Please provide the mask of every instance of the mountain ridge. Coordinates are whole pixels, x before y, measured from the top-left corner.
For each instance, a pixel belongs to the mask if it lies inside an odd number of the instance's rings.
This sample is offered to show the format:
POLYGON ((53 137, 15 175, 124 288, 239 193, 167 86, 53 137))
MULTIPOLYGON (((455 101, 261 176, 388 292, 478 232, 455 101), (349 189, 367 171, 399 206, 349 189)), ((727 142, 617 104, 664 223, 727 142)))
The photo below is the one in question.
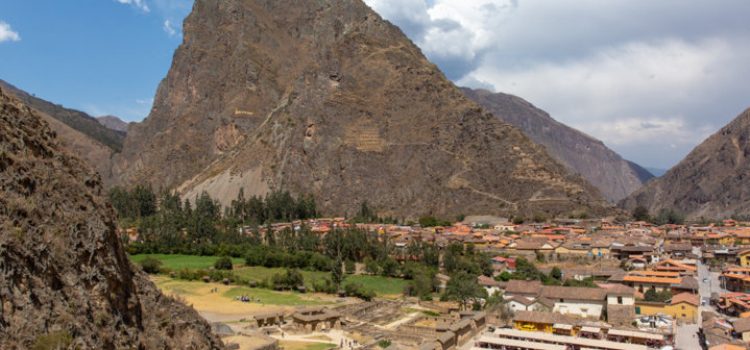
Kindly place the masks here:
POLYGON ((617 202, 638 189, 653 176, 646 170, 634 163, 624 159, 601 141, 554 119, 546 112, 536 107, 529 102, 517 96, 480 89, 461 88, 464 94, 494 114, 498 118, 519 128, 536 143, 545 146, 550 155, 573 171, 581 175, 600 190, 610 201, 617 202))
POLYGON ((651 181, 638 191, 619 203, 621 207, 631 210, 638 206, 643 206, 653 214, 663 210, 674 210, 686 215, 690 219, 708 218, 713 219, 750 215, 750 190, 746 184, 750 173, 750 110, 749 108, 721 129, 709 137, 696 147, 681 161, 662 176, 651 181))

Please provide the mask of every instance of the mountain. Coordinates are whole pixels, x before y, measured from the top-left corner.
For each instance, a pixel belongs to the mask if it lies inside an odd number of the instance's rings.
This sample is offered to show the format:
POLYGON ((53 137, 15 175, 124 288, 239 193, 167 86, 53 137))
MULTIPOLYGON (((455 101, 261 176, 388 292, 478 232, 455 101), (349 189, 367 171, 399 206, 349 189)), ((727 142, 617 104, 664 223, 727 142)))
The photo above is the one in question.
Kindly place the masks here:
POLYGON ((656 177, 659 177, 665 174, 668 170, 668 169, 657 168, 653 167, 646 167, 647 170, 656 177))
POLYGON ((156 187, 176 188, 188 199, 205 190, 227 205, 243 187, 246 195, 267 193, 272 188, 313 194, 324 213, 334 215, 353 214, 365 200, 383 215, 410 217, 429 214, 450 217, 463 213, 568 213, 582 210, 594 214, 608 210, 597 189, 570 173, 514 127, 501 122, 469 100, 420 51, 398 28, 385 21, 360 0, 305 1, 279 0, 238 0, 220 1, 198 0, 184 25, 184 41, 175 53, 171 69, 158 88, 152 113, 141 123, 131 126, 116 167, 122 184, 149 182, 156 187))
POLYGON ((124 134, 108 128, 102 125, 94 118, 83 112, 65 108, 63 106, 52 103, 36 97, 14 86, 7 82, 0 80, 0 86, 9 94, 20 100, 28 106, 57 120, 97 142, 106 146, 115 152, 121 151, 124 138, 124 134))
POLYGON ((7 94, 16 98, 31 108, 56 132, 58 141, 71 153, 77 155, 102 176, 105 184, 109 184, 112 177, 111 167, 113 154, 121 150, 125 134, 108 129, 99 123, 96 119, 82 112, 65 108, 31 95, 0 79, 0 86, 7 94))
POLYGON ((0 232, 0 265, 2 272, 0 280, 0 349, 79 348, 84 349, 217 349, 223 345, 211 332, 209 325, 193 310, 161 294, 142 272, 132 268, 115 229, 114 212, 103 199, 100 179, 82 161, 67 154, 55 138, 55 134, 41 116, 20 101, 10 96, 0 86, 0 232))
POLYGON ((547 152, 571 170, 579 174, 599 189, 606 198, 613 202, 619 201, 642 186, 644 182, 653 177, 648 171, 635 164, 624 159, 600 141, 555 120, 546 113, 521 98, 508 94, 465 88, 461 90, 470 98, 502 120, 520 129, 535 142, 546 147, 547 152))
POLYGON ((640 205, 649 209, 653 215, 664 209, 671 209, 682 213, 693 219, 702 218, 721 218, 740 215, 750 215, 750 188, 747 184, 750 179, 750 108, 726 126, 710 137, 692 151, 688 156, 662 176, 648 183, 645 187, 631 195, 620 204, 625 208, 631 210, 640 205))
POLYGON ((99 123, 109 129, 126 135, 128 128, 128 123, 123 121, 115 116, 101 116, 96 118, 99 123))

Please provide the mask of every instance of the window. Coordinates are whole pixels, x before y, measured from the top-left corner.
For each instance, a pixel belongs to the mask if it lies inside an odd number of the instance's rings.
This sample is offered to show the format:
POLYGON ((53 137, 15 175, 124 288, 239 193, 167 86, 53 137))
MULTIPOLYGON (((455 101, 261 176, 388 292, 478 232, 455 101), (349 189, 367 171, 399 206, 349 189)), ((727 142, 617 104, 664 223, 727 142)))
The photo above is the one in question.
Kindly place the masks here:
MULTIPOLYGON (((682 308, 680 309, 685 310, 685 306, 684 305, 680 307, 682 308)), ((683 316, 684 316, 684 315, 683 314, 683 316)))
POLYGON ((617 299, 617 303, 619 304, 623 304, 623 298, 620 296, 618 296, 617 299))

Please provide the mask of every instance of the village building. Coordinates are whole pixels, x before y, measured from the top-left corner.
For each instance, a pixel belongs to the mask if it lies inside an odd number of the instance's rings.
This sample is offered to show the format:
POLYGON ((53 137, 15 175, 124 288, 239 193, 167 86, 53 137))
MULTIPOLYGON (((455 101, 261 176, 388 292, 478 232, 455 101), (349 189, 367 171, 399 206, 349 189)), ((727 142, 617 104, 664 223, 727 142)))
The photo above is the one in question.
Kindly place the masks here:
POLYGON ((635 311, 636 315, 644 315, 648 316, 665 315, 671 316, 673 319, 688 323, 693 323, 697 322, 700 304, 698 294, 682 293, 672 297, 671 301, 666 303, 639 301, 635 302, 635 311))

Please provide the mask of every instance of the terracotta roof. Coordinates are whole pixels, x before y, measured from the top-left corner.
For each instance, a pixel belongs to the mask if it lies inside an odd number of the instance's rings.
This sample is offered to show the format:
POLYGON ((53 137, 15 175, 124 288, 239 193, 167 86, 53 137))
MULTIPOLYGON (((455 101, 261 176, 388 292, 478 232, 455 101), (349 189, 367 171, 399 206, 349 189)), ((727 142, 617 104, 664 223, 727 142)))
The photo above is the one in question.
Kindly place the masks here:
POLYGON ((535 295, 539 294, 542 288, 542 285, 540 281, 528 281, 512 280, 508 282, 505 292, 507 294, 530 294, 535 295))
POLYGON ((683 277, 681 281, 677 287, 682 289, 697 290, 699 289, 699 285, 698 280, 692 277, 686 276, 687 277, 683 277))
POLYGON ((713 346, 708 349, 711 350, 746 350, 747 348, 743 346, 736 345, 730 344, 721 344, 719 345, 713 346))
POLYGON ((560 299, 583 300, 592 300, 603 301, 606 297, 606 290, 599 288, 571 287, 557 286, 545 286, 542 290, 542 296, 553 300, 560 299))
POLYGON ((630 282, 650 283, 673 284, 679 284, 682 280, 679 278, 670 278, 652 277, 636 276, 630 275, 623 277, 623 281, 630 282))
POLYGON ((701 305, 700 304, 699 297, 697 294, 685 293, 680 293, 680 294, 673 296, 672 299, 671 304, 673 305, 678 304, 684 302, 697 306, 701 305))
POLYGON ((740 318, 733 322, 734 330, 739 333, 742 333, 750 331, 750 318, 740 318))
POLYGON ((633 296, 635 293, 635 289, 625 285, 619 284, 611 284, 602 288, 606 289, 606 295, 625 296, 633 296))

